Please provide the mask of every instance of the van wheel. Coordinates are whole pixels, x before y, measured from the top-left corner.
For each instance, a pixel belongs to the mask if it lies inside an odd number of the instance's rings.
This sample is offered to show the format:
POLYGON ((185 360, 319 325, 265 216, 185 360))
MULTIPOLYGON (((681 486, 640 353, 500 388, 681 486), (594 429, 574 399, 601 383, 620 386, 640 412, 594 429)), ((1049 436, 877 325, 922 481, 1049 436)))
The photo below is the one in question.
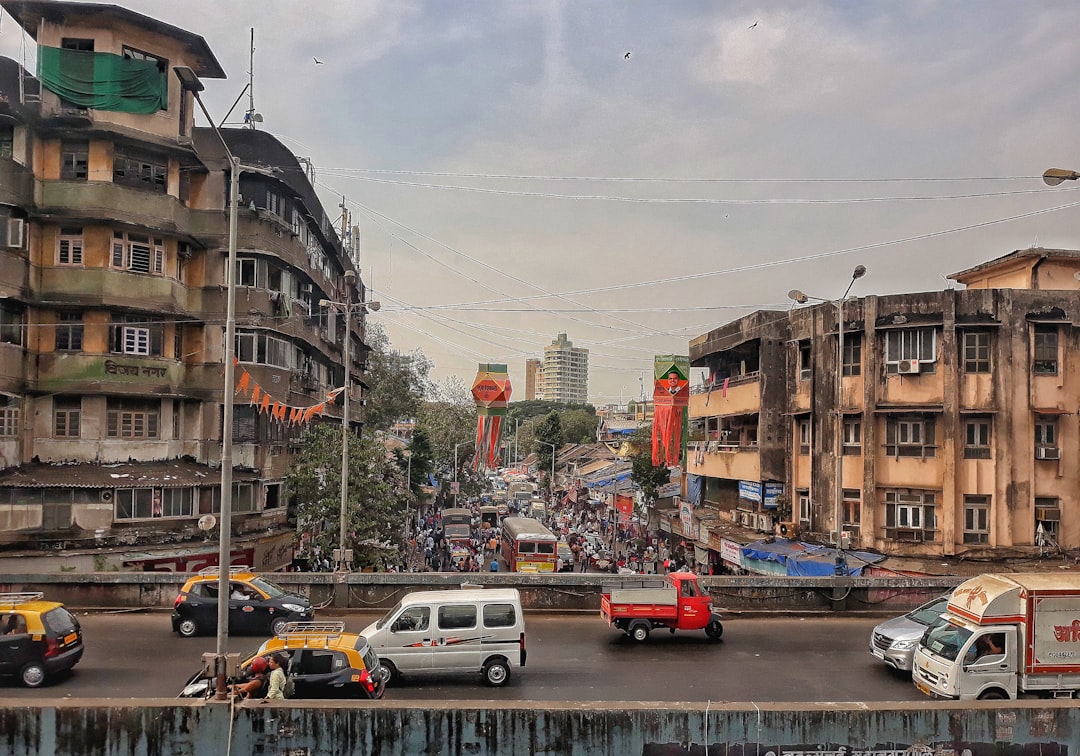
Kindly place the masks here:
POLYGON ((719 640, 723 634, 723 625, 718 621, 713 620, 705 628, 705 632, 708 638, 714 640, 719 640))
POLYGON ((388 687, 400 678, 400 674, 393 663, 387 660, 380 660, 380 664, 379 669, 384 687, 388 687))
POLYGON ((977 698, 980 700, 1008 700, 1008 695, 1003 691, 999 689, 992 689, 984 692, 977 698))
POLYGON ((637 623, 630 628, 630 635, 636 642, 643 642, 647 640, 649 635, 650 629, 645 623, 637 623))
POLYGON ((289 621, 286 617, 279 617, 272 620, 269 627, 270 634, 273 636, 277 636, 281 634, 289 621))
POLYGON ((22 667, 21 673, 21 680, 24 686, 28 688, 36 688, 41 686, 45 680, 45 671, 42 665, 37 662, 31 662, 22 667))
POLYGON ((181 636, 190 638, 198 634, 199 630, 198 624, 194 619, 188 618, 183 618, 178 625, 178 631, 181 636))
POLYGON ((487 684, 493 687, 499 687, 504 685, 508 682, 510 674, 507 664, 501 660, 492 660, 487 663, 483 669, 484 678, 487 684))

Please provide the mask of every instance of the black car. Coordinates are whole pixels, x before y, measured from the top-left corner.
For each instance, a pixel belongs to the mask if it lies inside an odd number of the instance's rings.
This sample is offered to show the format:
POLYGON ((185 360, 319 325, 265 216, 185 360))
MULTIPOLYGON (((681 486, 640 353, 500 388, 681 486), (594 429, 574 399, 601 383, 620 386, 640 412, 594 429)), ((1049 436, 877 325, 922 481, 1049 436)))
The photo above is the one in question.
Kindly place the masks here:
POLYGON ((43 593, 0 593, 0 675, 17 675, 25 687, 38 687, 48 679, 70 670, 81 659, 84 649, 80 623, 61 603, 44 600, 43 593))
MULTIPOLYGON (((244 568, 230 568, 229 583, 229 634, 247 634, 278 635, 288 622, 310 622, 313 618, 313 607, 306 597, 290 593, 274 583, 244 568)), ((175 601, 172 616, 172 630, 184 637, 213 632, 217 626, 219 579, 217 567, 204 570, 189 579, 182 588, 175 601)))

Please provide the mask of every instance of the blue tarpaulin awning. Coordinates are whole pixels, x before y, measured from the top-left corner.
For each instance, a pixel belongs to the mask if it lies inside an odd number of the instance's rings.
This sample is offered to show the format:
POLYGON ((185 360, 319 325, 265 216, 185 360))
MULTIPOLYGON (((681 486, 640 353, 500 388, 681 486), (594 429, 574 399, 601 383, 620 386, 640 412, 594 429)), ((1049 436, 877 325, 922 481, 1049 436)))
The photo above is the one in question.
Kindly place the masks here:
MULTIPOLYGON (((746 560, 778 563, 785 566, 787 576, 827 577, 835 575, 837 550, 829 546, 823 546, 785 539, 759 541, 742 546, 741 553, 746 567, 746 560)), ((866 552, 845 550, 843 553, 847 564, 845 573, 850 576, 860 576, 864 567, 884 560, 887 556, 866 552)))

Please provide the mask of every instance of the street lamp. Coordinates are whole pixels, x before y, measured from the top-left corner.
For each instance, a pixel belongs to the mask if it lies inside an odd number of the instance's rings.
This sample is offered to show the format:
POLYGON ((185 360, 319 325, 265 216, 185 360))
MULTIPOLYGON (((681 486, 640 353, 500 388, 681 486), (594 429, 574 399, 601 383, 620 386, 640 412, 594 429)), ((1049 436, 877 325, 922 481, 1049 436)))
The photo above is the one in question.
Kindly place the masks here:
POLYGON ((550 492, 549 493, 549 503, 554 507, 554 484, 555 476, 556 446, 552 443, 544 442, 535 438, 535 442, 552 448, 552 452, 551 473, 549 483, 550 492))
POLYGON ((836 544, 837 548, 835 571, 837 575, 846 574, 846 559, 843 552, 843 417, 844 313, 844 304, 855 281, 865 275, 867 269, 862 265, 857 265, 853 270, 851 278, 843 295, 840 299, 833 301, 810 296, 797 289, 791 290, 788 294, 789 298, 801 305, 812 299, 822 302, 827 302, 837 307, 838 329, 837 373, 836 378, 836 458, 835 503, 836 544))
POLYGON ((348 436, 351 374, 350 357, 351 325, 353 313, 365 311, 368 307, 376 311, 381 307, 379 302, 351 302, 351 293, 356 280, 356 273, 352 270, 346 270, 344 274, 346 283, 346 301, 340 302, 323 299, 319 301, 320 307, 333 309, 342 313, 345 321, 343 356, 344 373, 343 392, 342 442, 339 541, 338 557, 336 569, 343 571, 351 560, 347 559, 346 550, 348 462, 348 436))
POLYGON ((1067 180, 1076 180, 1080 179, 1080 173, 1071 170, 1054 168, 1050 168, 1045 171, 1043 175, 1044 183, 1050 186, 1056 186, 1067 180))
POLYGON ((221 144, 228 160, 230 176, 228 233, 228 249, 226 265, 226 285, 227 291, 225 340, 220 500, 219 547, 218 563, 219 575, 215 657, 216 699, 223 700, 227 699, 226 678, 226 660, 228 629, 229 568, 231 564, 231 531, 233 455, 232 432, 234 409, 235 309, 235 280, 240 162, 233 154, 202 100, 200 94, 205 87, 192 69, 186 66, 174 66, 173 70, 179 80, 183 90, 192 94, 221 144))

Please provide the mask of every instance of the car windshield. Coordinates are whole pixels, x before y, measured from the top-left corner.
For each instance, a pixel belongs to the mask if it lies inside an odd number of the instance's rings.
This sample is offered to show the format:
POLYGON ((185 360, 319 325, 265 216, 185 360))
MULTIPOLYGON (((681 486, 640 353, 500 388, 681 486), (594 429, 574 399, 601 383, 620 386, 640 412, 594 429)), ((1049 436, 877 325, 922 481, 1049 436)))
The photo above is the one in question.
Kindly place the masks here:
POLYGON ((271 598, 277 598, 284 595, 289 595, 288 592, 276 584, 270 581, 260 577, 250 579, 249 583, 268 595, 271 598))
POLYGON ((921 645, 931 652, 953 662, 973 633, 969 630, 943 620, 930 626, 924 634, 921 641, 921 645))
POLYGON ((402 606, 402 602, 399 602, 376 622, 376 629, 382 629, 391 618, 399 612, 402 606))
POLYGON ((914 610, 907 615, 908 618, 923 625, 929 626, 935 622, 946 609, 948 602, 948 597, 943 597, 922 606, 914 610))

